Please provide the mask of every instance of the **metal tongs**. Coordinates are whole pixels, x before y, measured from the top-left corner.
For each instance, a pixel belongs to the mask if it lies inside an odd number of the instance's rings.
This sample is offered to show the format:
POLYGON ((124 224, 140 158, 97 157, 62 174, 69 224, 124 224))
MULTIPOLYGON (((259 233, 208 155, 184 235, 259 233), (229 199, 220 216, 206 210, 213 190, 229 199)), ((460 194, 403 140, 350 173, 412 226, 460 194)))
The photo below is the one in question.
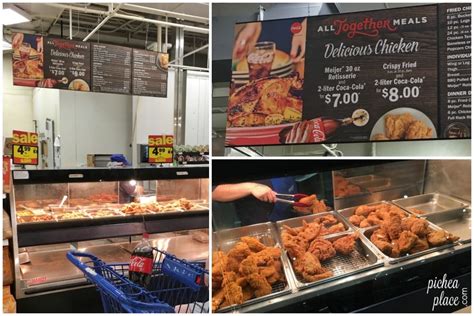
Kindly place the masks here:
POLYGON ((290 204, 293 206, 300 207, 310 207, 313 205, 309 204, 300 202, 301 199, 308 196, 309 195, 303 194, 298 194, 276 194, 276 202, 280 202, 290 204))

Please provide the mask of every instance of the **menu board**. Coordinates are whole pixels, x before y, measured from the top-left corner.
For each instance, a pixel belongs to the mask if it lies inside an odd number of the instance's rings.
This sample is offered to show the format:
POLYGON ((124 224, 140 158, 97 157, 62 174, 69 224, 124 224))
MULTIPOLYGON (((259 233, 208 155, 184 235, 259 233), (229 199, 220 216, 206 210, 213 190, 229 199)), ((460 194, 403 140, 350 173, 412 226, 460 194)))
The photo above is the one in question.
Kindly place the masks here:
POLYGON ((440 87, 440 93, 439 97, 440 107, 440 123, 442 127, 441 133, 443 138, 467 138, 471 136, 471 3, 465 3, 463 4, 443 4, 439 5, 439 20, 440 24, 439 43, 440 49, 439 53, 440 63, 439 75, 440 87))
POLYGON ((145 50, 133 49, 133 72, 132 76, 133 80, 132 89, 132 94, 146 96, 167 97, 167 79, 168 75, 167 71, 168 65, 168 54, 159 53, 145 50))
POLYGON ((132 59, 132 49, 130 48, 106 44, 92 44, 91 48, 92 54, 92 90, 95 92, 118 93, 123 94, 131 94, 131 77, 132 69, 131 65, 132 59))
POLYGON ((79 91, 90 91, 91 70, 90 65, 90 44, 86 42, 71 41, 57 38, 44 37, 44 80, 38 84, 38 87, 64 89, 79 91))
POLYGON ((88 92, 88 91, 109 93, 128 94, 159 97, 167 97, 168 64, 169 54, 129 48, 107 44, 92 43, 20 33, 15 33, 12 37, 12 69, 14 85, 34 87, 63 89, 88 92))
POLYGON ((424 140, 442 138, 470 138, 470 4, 434 5, 343 14, 246 23, 235 25, 232 78, 228 107, 226 146, 390 141, 424 140), (251 33, 255 35, 255 44, 241 48, 242 38, 251 33), (464 31, 456 37, 450 36, 453 24, 464 31), (448 65, 454 58, 465 58, 462 65, 448 65), (450 85, 455 76, 459 82, 458 86, 450 85), (458 57, 451 56, 453 49, 458 57))

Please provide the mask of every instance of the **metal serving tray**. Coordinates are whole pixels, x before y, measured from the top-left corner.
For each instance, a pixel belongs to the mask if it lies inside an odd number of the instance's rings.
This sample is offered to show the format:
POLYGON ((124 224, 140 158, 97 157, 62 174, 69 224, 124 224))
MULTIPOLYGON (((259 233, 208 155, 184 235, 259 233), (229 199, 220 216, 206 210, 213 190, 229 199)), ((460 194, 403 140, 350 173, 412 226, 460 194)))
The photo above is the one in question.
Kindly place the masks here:
POLYGON ((420 195, 394 200, 392 202, 397 205, 409 211, 409 212, 418 216, 422 216, 429 215, 433 213, 444 212, 456 211, 461 210, 469 206, 464 202, 444 194, 436 193, 426 194, 420 195), (413 209, 417 209, 425 211, 424 215, 412 211, 413 209))
MULTIPOLYGON (((408 254, 402 257, 396 258, 391 257, 385 254, 373 244, 370 240, 371 235, 375 230, 379 228, 379 225, 374 227, 368 228, 363 231, 363 234, 370 243, 379 256, 383 258, 387 262, 391 264, 395 264, 418 257, 444 249, 454 246, 457 242, 452 243, 437 247, 432 247, 426 250, 412 254, 408 254)), ((430 222, 429 223, 429 228, 438 231, 442 229, 430 222)))
POLYGON ((440 228, 450 232, 455 235, 460 237, 459 242, 466 243, 471 241, 471 210, 467 208, 463 209, 459 209, 454 211, 433 213, 423 216, 428 220, 433 223, 440 228))
MULTIPOLYGON (((383 262, 378 258, 374 249, 372 249, 372 245, 362 236, 355 243, 354 251, 350 255, 344 256, 346 255, 337 254, 332 258, 320 263, 323 267, 333 272, 334 276, 313 282, 308 282, 294 271, 293 266, 291 269, 292 276, 295 280, 296 288, 302 289, 316 286, 320 284, 326 283, 378 267, 383 266, 383 262)), ((333 242, 338 239, 354 233, 353 231, 349 231, 341 233, 326 236, 322 236, 322 238, 333 242)), ((285 249, 285 253, 288 255, 285 249)))
MULTIPOLYGON (((337 212, 331 211, 332 212, 327 212, 314 214, 310 215, 297 217, 289 219, 276 222, 277 227, 279 236, 284 228, 282 227, 286 225, 293 228, 295 227, 299 227, 303 226, 303 220, 307 221, 308 223, 312 222, 317 218, 323 217, 327 215, 333 215, 338 221, 339 222, 343 224, 345 228, 345 231, 352 231, 352 227, 348 225, 348 224, 337 212)), ((339 232, 337 234, 341 233, 343 232, 339 232)))
MULTIPOLYGON (((282 248, 274 226, 271 222, 264 223, 241 227, 238 228, 228 229, 218 231, 213 234, 213 251, 220 250, 226 252, 230 250, 243 236, 248 236, 257 237, 265 245, 269 247, 277 247, 282 248)), ((231 312, 245 306, 251 305, 258 302, 269 300, 275 297, 291 292, 290 282, 291 278, 291 271, 290 264, 287 257, 282 250, 281 260, 285 276, 286 282, 280 282, 273 285, 271 294, 246 301, 242 304, 229 306, 217 310, 217 312, 231 312)))
MULTIPOLYGON (((370 226, 372 227, 361 228, 350 223, 349 219, 353 214, 354 216, 355 211, 360 205, 357 206, 343 209, 338 211, 338 215, 339 213, 353 229, 357 230, 361 230, 373 227, 375 227, 378 225, 370 226)), ((392 204, 386 201, 377 201, 379 202, 375 202, 366 204, 361 204, 364 205, 370 205, 368 206, 383 204, 390 205, 392 204)), ((400 209, 405 212, 407 216, 411 214, 402 208, 400 209)))

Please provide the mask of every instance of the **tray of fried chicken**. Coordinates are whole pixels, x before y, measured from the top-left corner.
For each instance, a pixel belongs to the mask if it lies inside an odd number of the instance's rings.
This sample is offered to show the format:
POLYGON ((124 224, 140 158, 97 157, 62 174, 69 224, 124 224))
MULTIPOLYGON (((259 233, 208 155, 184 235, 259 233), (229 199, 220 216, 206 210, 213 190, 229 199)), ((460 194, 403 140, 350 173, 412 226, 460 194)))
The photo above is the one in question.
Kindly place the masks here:
POLYGON ((371 246, 365 238, 352 230, 336 212, 331 212, 286 220, 277 222, 283 246, 292 265, 297 288, 302 288, 314 286, 374 268, 382 265, 371 246), (331 227, 338 227, 336 230, 331 227))
POLYGON ((380 201, 382 202, 377 202, 344 209, 337 212, 344 217, 353 225, 358 228, 367 228, 379 225, 387 215, 391 211, 398 213, 402 218, 409 216, 409 213, 402 209, 392 204, 385 201, 380 201))
POLYGON ((271 222, 218 231, 214 233, 213 244, 214 251, 212 258, 212 284, 213 288, 212 311, 227 312, 290 292, 290 287, 288 283, 289 263, 284 255, 278 242, 276 231, 271 222))
POLYGON ((423 218, 417 217, 412 215, 408 216, 402 216, 404 213, 391 210, 383 215, 383 220, 377 226, 364 230, 363 233, 378 249, 385 259, 390 263, 396 263, 452 246, 459 238, 423 218))

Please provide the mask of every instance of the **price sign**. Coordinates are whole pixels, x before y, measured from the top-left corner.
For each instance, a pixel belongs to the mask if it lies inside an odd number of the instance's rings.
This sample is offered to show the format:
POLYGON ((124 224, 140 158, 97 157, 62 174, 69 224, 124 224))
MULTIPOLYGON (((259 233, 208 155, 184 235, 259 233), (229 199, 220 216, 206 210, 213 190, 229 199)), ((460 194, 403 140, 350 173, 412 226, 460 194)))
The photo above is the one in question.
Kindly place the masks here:
POLYGON ((13 130, 13 142, 12 148, 13 164, 32 165, 38 165, 38 134, 29 132, 13 130))
POLYGON ((149 135, 148 140, 148 163, 173 163, 173 145, 174 139, 173 135, 149 135))
POLYGON ((22 145, 14 144, 13 147, 13 163, 15 164, 32 165, 37 165, 38 163, 38 146, 22 145))

